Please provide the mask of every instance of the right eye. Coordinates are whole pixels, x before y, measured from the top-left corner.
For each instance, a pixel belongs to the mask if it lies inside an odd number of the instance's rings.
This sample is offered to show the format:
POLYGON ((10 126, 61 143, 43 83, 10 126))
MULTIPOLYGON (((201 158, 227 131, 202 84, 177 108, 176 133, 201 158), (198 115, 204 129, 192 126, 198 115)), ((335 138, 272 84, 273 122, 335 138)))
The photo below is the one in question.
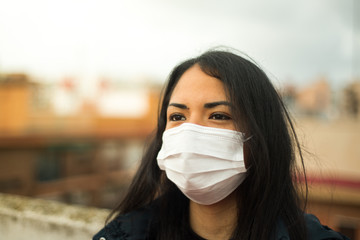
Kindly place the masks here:
POLYGON ((176 113, 172 114, 169 116, 169 121, 185 121, 186 119, 184 115, 176 113))

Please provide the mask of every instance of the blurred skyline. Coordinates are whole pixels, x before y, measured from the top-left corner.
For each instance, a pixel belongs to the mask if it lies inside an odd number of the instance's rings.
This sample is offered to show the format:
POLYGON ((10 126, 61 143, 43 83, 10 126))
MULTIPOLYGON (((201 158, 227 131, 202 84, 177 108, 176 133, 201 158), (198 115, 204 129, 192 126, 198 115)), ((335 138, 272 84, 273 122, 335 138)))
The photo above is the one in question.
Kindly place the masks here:
POLYGON ((284 0, 260 1, 242 1, 230 0, 221 2, 213 0, 205 1, 178 0, 174 1, 156 0, 150 1, 140 0, 130 1, 108 0, 102 1, 90 0, 64 0, 60 1, 38 0, 14 0, 10 1, 0 0, 0 73, 17 72, 24 72, 43 82, 58 82, 65 77, 71 77, 77 80, 84 96, 93 94, 100 78, 107 78, 134 82, 149 78, 161 84, 175 65, 184 59, 195 56, 212 47, 225 46, 237 49, 247 54, 262 66, 276 84, 284 84, 286 80, 293 84, 303 85, 320 76, 325 76, 333 87, 341 87, 356 77, 360 77, 360 3, 355 0, 288 1, 284 0))

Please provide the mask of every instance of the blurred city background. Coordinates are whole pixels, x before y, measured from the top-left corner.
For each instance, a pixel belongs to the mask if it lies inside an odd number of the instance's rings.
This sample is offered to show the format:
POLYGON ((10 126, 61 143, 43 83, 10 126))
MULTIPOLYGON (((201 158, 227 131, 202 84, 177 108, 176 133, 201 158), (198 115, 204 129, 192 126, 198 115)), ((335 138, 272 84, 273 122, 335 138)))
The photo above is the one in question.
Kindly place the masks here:
POLYGON ((131 1, 95 1, 0 0, 0 193, 20 195, 72 204, 111 209, 118 203, 127 187, 140 160, 147 138, 156 125, 159 97, 163 84, 172 68, 183 59, 195 56, 212 47, 223 46, 234 48, 247 54, 263 67, 280 92, 294 119, 297 132, 305 151, 304 155, 309 184, 309 212, 315 213, 323 223, 346 234, 353 239, 360 239, 360 5, 357 0, 329 0, 288 2, 284 0, 260 1, 188 1, 141 0, 131 1))

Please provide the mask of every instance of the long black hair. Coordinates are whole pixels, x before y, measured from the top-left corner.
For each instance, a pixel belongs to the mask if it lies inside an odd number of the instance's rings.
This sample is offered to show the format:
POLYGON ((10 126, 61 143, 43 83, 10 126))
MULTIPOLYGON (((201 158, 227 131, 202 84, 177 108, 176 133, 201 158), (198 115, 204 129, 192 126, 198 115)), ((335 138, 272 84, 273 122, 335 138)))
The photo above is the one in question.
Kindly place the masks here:
POLYGON ((156 158, 162 144, 162 136, 167 122, 166 115, 167 109, 172 92, 183 73, 195 64, 199 65, 203 72, 222 81, 228 98, 232 104, 232 115, 236 128, 244 131, 247 136, 251 136, 245 144, 245 159, 248 170, 248 176, 236 191, 238 206, 238 217, 237 226, 231 239, 248 239, 259 240, 272 239, 276 232, 277 226, 280 220, 285 224, 291 239, 300 240, 306 239, 306 229, 303 214, 304 207, 301 200, 296 184, 299 174, 305 174, 301 151, 291 119, 279 95, 264 72, 250 60, 228 51, 211 50, 199 56, 183 62, 174 68, 164 89, 158 119, 158 123, 153 138, 144 154, 139 168, 124 199, 113 212, 113 214, 123 214, 147 205, 157 198, 161 197, 161 206, 156 227, 156 239, 183 239, 184 233, 189 226, 189 215, 188 211, 189 201, 172 182, 167 179, 165 173, 159 169, 156 158), (299 170, 295 162, 295 153, 299 153, 302 166, 299 170))

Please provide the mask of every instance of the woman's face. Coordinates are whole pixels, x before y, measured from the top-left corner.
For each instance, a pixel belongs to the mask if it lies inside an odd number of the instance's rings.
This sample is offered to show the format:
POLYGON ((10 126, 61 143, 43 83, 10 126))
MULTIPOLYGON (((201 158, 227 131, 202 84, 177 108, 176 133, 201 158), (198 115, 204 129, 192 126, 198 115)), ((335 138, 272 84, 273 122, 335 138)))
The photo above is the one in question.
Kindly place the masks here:
POLYGON ((174 89, 170 99, 167 111, 167 119, 166 130, 180 125, 183 123, 191 123, 211 127, 235 130, 235 128, 231 113, 231 105, 226 96, 223 83, 219 80, 204 73, 197 64, 190 68, 182 75, 174 89))

